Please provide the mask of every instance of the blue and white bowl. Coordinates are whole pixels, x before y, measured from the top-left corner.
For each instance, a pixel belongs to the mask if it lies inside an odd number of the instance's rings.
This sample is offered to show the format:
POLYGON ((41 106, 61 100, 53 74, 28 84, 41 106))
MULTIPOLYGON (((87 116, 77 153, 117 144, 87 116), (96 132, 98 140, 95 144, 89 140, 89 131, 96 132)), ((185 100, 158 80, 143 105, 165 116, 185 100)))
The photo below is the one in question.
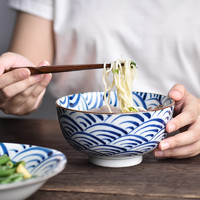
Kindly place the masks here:
MULTIPOLYGON (((58 118, 63 135, 70 145, 79 151, 87 154, 91 163, 101 166, 108 167, 123 167, 132 166, 138 164, 142 161, 142 155, 147 153, 155 149, 160 141, 166 137, 165 126, 172 116, 174 108, 174 101, 166 96, 158 94, 138 92, 133 92, 133 98, 135 105, 147 109, 152 108, 144 112, 132 113, 120 113, 116 114, 104 113, 96 113, 89 111, 92 109, 99 108, 103 105, 105 105, 103 92, 90 92, 88 93, 81 93, 60 98, 56 101, 58 118)), ((117 96, 116 92, 111 92, 110 100, 110 104, 114 106, 118 106, 117 96)))
POLYGON ((0 200, 21 200, 27 198, 35 192, 49 179, 61 172, 64 168, 67 162, 66 158, 64 154, 56 150, 48 148, 37 146, 24 144, 10 143, 0 143, 0 155, 6 154, 10 157, 12 161, 17 162, 23 160, 26 162, 25 168, 29 171, 31 175, 35 175, 36 177, 19 182, 0 185, 0 200))

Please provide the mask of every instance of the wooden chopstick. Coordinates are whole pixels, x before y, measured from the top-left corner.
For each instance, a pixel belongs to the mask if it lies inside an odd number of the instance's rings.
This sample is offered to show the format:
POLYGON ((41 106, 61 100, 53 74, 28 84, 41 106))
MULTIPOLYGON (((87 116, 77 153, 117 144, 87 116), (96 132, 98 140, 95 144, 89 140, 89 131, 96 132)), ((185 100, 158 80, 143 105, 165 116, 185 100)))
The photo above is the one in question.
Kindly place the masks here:
MULTIPOLYGON (((62 72, 64 72, 77 71, 82 70, 99 69, 104 67, 104 64, 83 64, 79 65, 57 65, 48 66, 32 67, 28 66, 12 68, 6 72, 21 68, 28 68, 31 72, 32 75, 37 74, 57 73, 62 72)), ((106 67, 110 67, 110 64, 106 64, 106 67)))

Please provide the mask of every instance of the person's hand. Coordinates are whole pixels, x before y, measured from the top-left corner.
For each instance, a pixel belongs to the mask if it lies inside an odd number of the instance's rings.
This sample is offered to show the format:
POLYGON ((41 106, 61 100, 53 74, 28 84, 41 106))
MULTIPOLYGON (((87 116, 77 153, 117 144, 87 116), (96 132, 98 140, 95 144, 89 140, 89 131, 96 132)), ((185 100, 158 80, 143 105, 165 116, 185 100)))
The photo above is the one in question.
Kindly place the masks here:
MULTIPOLYGON (((45 92, 46 88, 50 81, 52 76, 51 74, 39 75, 30 75, 30 71, 25 68, 18 69, 4 73, 7 70, 14 67, 25 66, 35 66, 29 60, 22 56, 17 54, 8 52, 0 56, 0 109, 4 112, 8 114, 20 115, 24 115, 29 113, 37 109, 40 103, 45 92)), ((38 65, 46 64, 45 65, 49 64, 45 61, 38 65)))
POLYGON ((165 157, 182 158, 191 157, 200 154, 200 100, 188 92, 187 91, 184 86, 180 84, 176 84, 169 92, 169 96, 175 101, 175 109, 174 111, 175 117, 168 122, 166 126, 166 130, 169 134, 175 131, 180 130, 180 133, 162 140, 159 144, 158 148, 154 150, 154 155, 157 157, 165 157))

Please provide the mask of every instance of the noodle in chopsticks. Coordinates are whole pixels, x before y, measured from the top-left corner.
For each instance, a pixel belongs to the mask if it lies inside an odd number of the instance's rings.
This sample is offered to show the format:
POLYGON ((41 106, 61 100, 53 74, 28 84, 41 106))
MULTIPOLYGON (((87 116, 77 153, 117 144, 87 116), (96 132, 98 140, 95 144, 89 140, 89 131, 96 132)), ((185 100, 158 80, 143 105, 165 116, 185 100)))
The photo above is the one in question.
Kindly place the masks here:
POLYGON ((104 64, 103 81, 105 88, 104 93, 104 97, 105 103, 108 108, 109 112, 112 113, 111 109, 109 105, 110 97, 110 92, 113 87, 116 86, 117 92, 117 97, 119 102, 119 106, 120 110, 122 113, 133 112, 145 111, 145 109, 141 107, 138 107, 134 106, 134 104, 132 96, 132 89, 133 81, 137 74, 136 65, 131 59, 127 59, 123 60, 124 59, 118 59, 118 60, 111 62, 111 64, 110 68, 106 68, 106 63, 104 64), (112 72, 113 77, 113 81, 110 83, 108 78, 111 72, 112 72), (108 93, 108 97, 106 97, 107 92, 108 93))

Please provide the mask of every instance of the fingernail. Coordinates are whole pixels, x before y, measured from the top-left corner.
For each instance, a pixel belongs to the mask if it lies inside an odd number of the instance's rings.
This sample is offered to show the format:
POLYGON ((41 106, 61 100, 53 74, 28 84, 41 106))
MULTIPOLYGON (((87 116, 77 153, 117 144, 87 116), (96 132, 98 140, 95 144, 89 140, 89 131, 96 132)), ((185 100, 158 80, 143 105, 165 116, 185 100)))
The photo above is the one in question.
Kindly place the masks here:
POLYGON ((20 74, 21 79, 24 79, 28 77, 29 75, 30 74, 26 71, 21 71, 20 74))
POLYGON ((162 143, 161 145, 161 149, 162 151, 166 150, 170 148, 170 144, 168 143, 162 143))
POLYGON ((176 126, 173 124, 174 125, 170 125, 169 128, 169 133, 170 133, 176 130, 176 126))
POLYGON ((45 61, 40 62, 38 66, 45 66, 43 65, 47 66, 50 65, 48 61, 44 60, 45 61))
POLYGON ((155 157, 163 157, 164 155, 163 151, 155 151, 155 157))
POLYGON ((170 95, 171 95, 175 98, 179 98, 177 99, 181 98, 181 93, 177 90, 173 90, 175 91, 172 91, 170 95))
POLYGON ((37 80, 39 81, 42 80, 43 76, 44 75, 33 75, 32 77, 37 80))
POLYGON ((46 81, 50 81, 52 77, 52 74, 45 74, 44 79, 46 81))

